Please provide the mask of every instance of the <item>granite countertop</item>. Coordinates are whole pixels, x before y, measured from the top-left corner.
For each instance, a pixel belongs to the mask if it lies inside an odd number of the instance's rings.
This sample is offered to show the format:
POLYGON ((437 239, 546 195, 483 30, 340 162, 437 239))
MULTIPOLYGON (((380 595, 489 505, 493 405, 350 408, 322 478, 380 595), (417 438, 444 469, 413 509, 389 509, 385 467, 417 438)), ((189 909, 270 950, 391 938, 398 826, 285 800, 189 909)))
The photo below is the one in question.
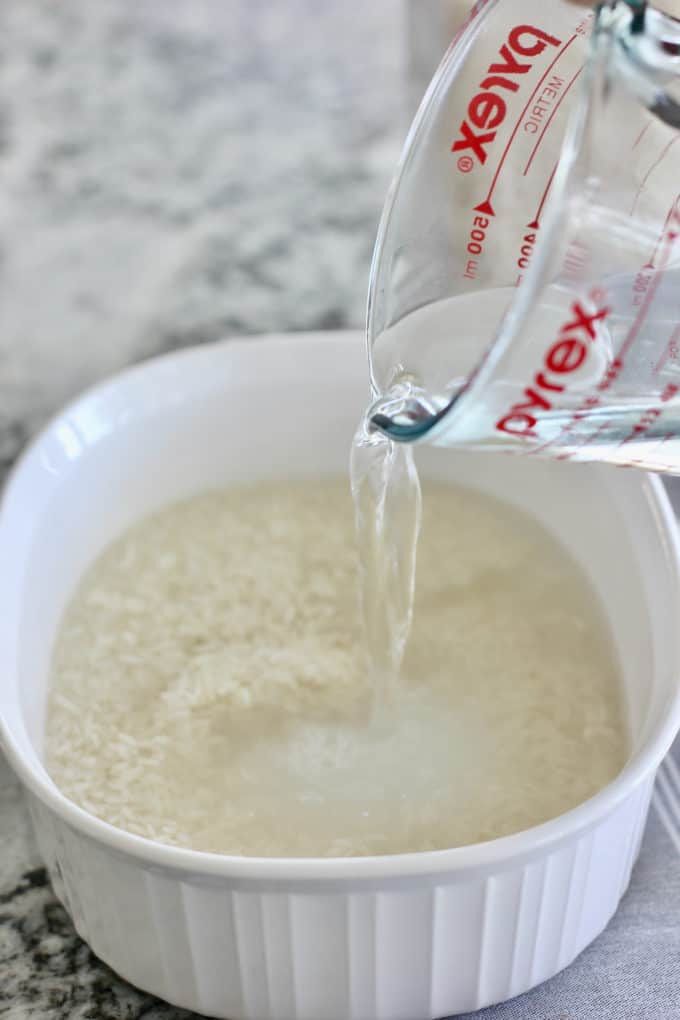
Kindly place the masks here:
POLYGON ((69 395, 125 363, 177 347, 240 334, 359 326, 363 323, 369 263, 382 201, 407 125, 403 2, 376 0, 358 10, 339 1, 287 0, 283 5, 260 0, 143 0, 139 4, 117 0, 4 0, 0 15, 0 459, 7 466, 34 427, 69 395))
MULTIPOLYGON (((336 0, 286 0, 286 4, 255 0, 96 0, 2 0, 0 20, 0 472, 7 470, 28 437, 62 402, 93 381, 130 362, 184 345, 252 333, 362 326, 369 263, 381 205, 409 118, 402 3, 374 0, 359 7, 336 0)), ((37 855, 17 784, 0 755, 0 1016, 12 1019, 177 1017, 181 1013, 129 988, 92 956, 55 900, 37 855)))

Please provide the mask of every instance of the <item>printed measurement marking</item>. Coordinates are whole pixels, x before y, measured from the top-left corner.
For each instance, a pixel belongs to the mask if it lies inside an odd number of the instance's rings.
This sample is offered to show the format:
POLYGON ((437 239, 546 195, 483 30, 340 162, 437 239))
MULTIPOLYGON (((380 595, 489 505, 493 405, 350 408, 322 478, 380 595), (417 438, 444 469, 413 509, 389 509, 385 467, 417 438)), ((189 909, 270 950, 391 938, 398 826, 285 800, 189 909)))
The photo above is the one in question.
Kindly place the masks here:
POLYGON ((588 263, 590 251, 587 245, 574 238, 569 245, 564 257, 563 264, 565 275, 569 278, 573 278, 578 279, 584 268, 588 263))
MULTIPOLYGON (((580 421, 587 418, 589 414, 600 404, 600 398, 595 395, 588 395, 581 403, 572 414, 569 420, 560 430, 558 434, 545 442, 532 448, 528 453, 530 455, 543 453, 552 446, 558 446, 562 445, 572 432, 576 424, 580 421)), ((588 436, 584 438, 584 442, 589 441, 592 434, 588 434, 588 436)), ((601 428, 610 425, 608 420, 601 428)))
MULTIPOLYGON (((680 200, 680 193, 672 204, 665 219, 663 227, 660 233, 649 261, 644 268, 651 269, 655 268, 655 261, 659 248, 665 237, 672 220, 677 224, 680 224, 680 214, 678 207, 680 200)), ((675 240, 674 236, 671 240, 675 240)))
POLYGON ((602 392, 606 391, 617 378, 624 367, 624 360, 620 357, 616 357, 608 367, 604 377, 597 386, 598 391, 602 392))
MULTIPOLYGON (((580 441, 574 443, 570 449, 558 455, 556 459, 561 460, 570 460, 578 456, 584 449, 588 447, 600 437, 602 433, 607 432, 611 426, 611 420, 608 419, 599 425, 592 433, 588 433, 581 437, 580 441)), ((568 430, 564 429, 567 434, 564 438, 568 438, 568 430)))
POLYGON ((632 287, 633 295, 632 303, 633 307, 638 307, 642 304, 646 293, 653 278, 649 270, 653 269, 653 265, 647 265, 636 274, 632 287))
POLYGON ((661 163, 667 155, 671 147, 677 142, 680 137, 676 134, 666 145, 657 159, 650 167, 644 177, 637 191, 630 212, 631 216, 634 212, 640 197, 652 173, 661 163))
POLYGON ((635 140, 632 146, 632 151, 636 148, 641 141, 645 134, 651 126, 651 124, 654 122, 650 119, 647 123, 642 129, 635 140))
POLYGON ((594 12, 591 11, 582 19, 576 27, 575 31, 577 35, 585 35, 594 17, 594 12))
MULTIPOLYGON (((661 356, 654 369, 655 374, 659 374, 664 368, 669 361, 680 361, 680 323, 673 332, 664 351, 661 356)), ((663 394, 661 399, 664 399, 663 394)))
POLYGON ((558 165, 558 162, 556 161, 547 183, 546 187, 541 198, 534 220, 528 226, 531 228, 538 229, 540 225, 540 217, 544 207, 556 173, 558 165))
MULTIPOLYGON (((486 239, 486 233, 490 223, 489 217, 477 215, 474 219, 467 246, 467 253, 473 256, 480 256, 483 252, 483 245, 486 239)), ((469 279, 475 279, 477 275, 479 264, 478 258, 474 257, 467 262, 465 273, 462 275, 469 279)))
POLYGON ((517 261, 517 265, 521 270, 525 270, 528 266, 531 258, 536 240, 536 232, 531 232, 523 236, 523 243, 520 250, 520 256, 517 261))
MULTIPOLYGON (((612 363, 605 377, 599 385, 598 390, 603 391, 607 389, 616 378, 623 367, 625 357, 638 338, 639 334, 664 275, 664 271, 670 258, 673 243, 677 236, 676 230, 665 229, 663 240, 671 242, 664 244, 661 263, 649 281, 638 312, 619 350, 617 357, 612 363)), ((674 205, 671 212, 671 217, 678 216, 674 205)))
POLYGON ((491 202, 500 173, 522 122, 530 105, 534 100, 539 90, 556 64, 579 36, 575 33, 564 45, 555 57, 535 87, 525 105, 515 125, 497 166, 486 199, 475 207, 475 211, 494 216, 495 214, 491 202))
POLYGON ((523 176, 526 176, 529 170, 537 152, 547 132, 552 121, 564 99, 584 69, 583 64, 574 75, 556 101, 531 153, 528 161, 523 172, 523 176))
MULTIPOLYGON (((523 271, 528 268, 537 238, 536 234, 540 227, 540 218, 554 179, 556 174, 558 163, 556 162, 553 168, 543 193, 535 216, 531 222, 527 224, 528 234, 524 235, 523 242, 517 262, 518 267, 523 271)), ((521 282, 521 274, 517 282, 521 282)))
MULTIPOLYGON (((618 444, 619 448, 629 443, 645 437, 647 442, 656 440, 655 450, 674 437, 672 433, 665 433, 659 436, 646 437, 646 434, 653 425, 657 424, 663 413, 663 408, 657 407, 651 407, 644 411, 639 420, 628 435, 618 444)), ((674 384, 667 388, 670 392, 669 396, 662 395, 661 400, 666 401, 672 398, 680 387, 674 384)), ((630 461, 631 465, 645 466, 644 461, 630 461)), ((650 452, 645 465, 649 467, 653 454, 650 452)), ((655 467, 661 467, 658 463, 655 467)))
POLYGON ((656 422, 663 412, 659 407, 648 407, 642 414, 638 421, 632 428, 629 434, 620 441, 619 448, 642 437, 656 422))

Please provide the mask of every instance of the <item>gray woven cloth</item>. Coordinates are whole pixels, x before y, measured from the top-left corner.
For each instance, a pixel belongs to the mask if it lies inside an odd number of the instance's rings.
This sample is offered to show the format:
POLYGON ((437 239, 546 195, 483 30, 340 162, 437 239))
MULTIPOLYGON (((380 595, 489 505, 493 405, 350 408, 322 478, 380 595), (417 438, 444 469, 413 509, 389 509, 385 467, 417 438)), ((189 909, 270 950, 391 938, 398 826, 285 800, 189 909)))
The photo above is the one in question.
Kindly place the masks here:
POLYGON ((678 738, 659 772, 642 849, 628 890, 617 913, 604 932, 574 963, 558 976, 533 991, 510 1002, 467 1016, 476 1020, 680 1020, 680 742, 678 738))

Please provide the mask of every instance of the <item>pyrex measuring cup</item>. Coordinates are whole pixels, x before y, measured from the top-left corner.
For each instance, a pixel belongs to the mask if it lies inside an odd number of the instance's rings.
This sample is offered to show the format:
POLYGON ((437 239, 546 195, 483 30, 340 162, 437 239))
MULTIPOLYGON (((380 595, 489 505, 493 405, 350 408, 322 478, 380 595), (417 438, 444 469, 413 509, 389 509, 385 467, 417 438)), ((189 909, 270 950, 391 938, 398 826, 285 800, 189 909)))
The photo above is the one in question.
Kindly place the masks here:
POLYGON ((680 22, 640 3, 609 0, 594 13, 562 0, 481 0, 447 54, 416 116, 381 222, 372 271, 368 324, 375 425, 400 441, 426 439, 439 445, 515 450, 575 460, 603 460, 680 473, 680 22))

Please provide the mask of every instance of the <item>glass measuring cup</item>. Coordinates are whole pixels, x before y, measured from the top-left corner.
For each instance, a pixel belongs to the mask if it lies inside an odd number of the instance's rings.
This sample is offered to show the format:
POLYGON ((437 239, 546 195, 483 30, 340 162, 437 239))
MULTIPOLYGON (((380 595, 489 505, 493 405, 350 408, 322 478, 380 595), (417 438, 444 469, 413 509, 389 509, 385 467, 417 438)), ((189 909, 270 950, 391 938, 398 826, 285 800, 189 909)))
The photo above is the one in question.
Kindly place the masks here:
POLYGON ((610 0, 593 13, 564 0, 480 0, 444 59, 415 120, 379 228, 369 294, 368 332, 372 387, 377 398, 371 412, 372 424, 397 440, 514 451, 577 460, 602 460, 680 473, 680 22, 636 1, 610 0))

